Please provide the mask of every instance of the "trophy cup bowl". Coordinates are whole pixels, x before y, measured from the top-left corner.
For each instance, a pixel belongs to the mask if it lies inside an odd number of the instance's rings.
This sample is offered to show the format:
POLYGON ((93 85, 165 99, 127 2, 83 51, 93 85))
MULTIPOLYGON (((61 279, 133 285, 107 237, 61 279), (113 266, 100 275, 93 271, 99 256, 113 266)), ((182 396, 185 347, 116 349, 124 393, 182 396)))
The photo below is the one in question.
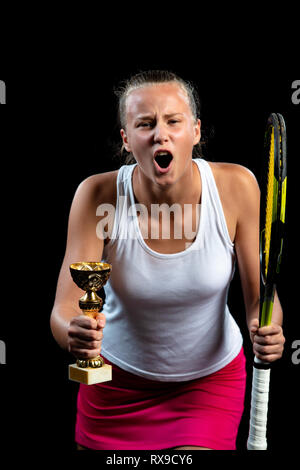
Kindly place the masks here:
MULTIPOLYGON (((73 280, 79 288, 86 292, 79 300, 79 306, 83 314, 95 319, 97 315, 102 308, 103 304, 102 298, 98 296, 97 292, 104 286, 109 278, 112 268, 111 264, 100 262, 77 262, 70 265, 70 272, 73 280)), ((108 381, 112 379, 111 366, 106 364, 99 354, 96 358, 77 358, 76 364, 69 365, 69 379, 88 385, 108 381)))

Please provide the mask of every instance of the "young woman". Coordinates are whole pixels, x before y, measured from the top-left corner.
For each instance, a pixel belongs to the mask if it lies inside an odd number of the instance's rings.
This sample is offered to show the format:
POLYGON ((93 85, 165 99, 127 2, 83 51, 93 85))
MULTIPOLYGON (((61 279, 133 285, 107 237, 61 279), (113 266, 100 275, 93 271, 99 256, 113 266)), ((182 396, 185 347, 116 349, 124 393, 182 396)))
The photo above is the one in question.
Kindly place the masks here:
POLYGON ((235 449, 235 442, 243 410, 246 375, 241 333, 227 306, 227 295, 237 259, 241 279, 246 311, 246 319, 255 356, 270 363, 281 357, 283 351, 282 312, 277 295, 272 325, 259 329, 259 189, 253 174, 243 166, 227 163, 211 163, 193 156, 199 147, 201 132, 196 93, 189 83, 169 72, 150 71, 141 73, 129 79, 119 94, 119 109, 123 146, 135 163, 123 165, 119 170, 95 175, 83 181, 76 192, 70 214, 66 252, 59 277, 55 302, 51 318, 52 332, 58 343, 77 357, 90 358, 100 353, 113 368, 113 381, 90 386, 79 385, 76 436, 77 448, 100 449, 235 449), (112 264, 113 269, 106 287, 106 303, 96 320, 83 316, 78 308, 78 299, 82 294, 70 277, 69 266, 73 261, 102 260, 112 264), (98 216, 102 204, 115 209, 113 227, 108 231, 106 215, 98 216))

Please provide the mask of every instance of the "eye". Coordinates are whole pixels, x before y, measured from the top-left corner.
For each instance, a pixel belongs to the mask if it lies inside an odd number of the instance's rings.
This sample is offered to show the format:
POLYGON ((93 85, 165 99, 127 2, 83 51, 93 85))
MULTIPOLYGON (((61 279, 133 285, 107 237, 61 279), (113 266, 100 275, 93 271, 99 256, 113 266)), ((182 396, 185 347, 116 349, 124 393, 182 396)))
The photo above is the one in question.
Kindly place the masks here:
POLYGON ((154 125, 150 122, 141 122, 137 124, 137 127, 150 128, 154 125))
POLYGON ((180 122, 180 120, 176 119, 172 119, 167 122, 172 125, 173 125, 180 122))

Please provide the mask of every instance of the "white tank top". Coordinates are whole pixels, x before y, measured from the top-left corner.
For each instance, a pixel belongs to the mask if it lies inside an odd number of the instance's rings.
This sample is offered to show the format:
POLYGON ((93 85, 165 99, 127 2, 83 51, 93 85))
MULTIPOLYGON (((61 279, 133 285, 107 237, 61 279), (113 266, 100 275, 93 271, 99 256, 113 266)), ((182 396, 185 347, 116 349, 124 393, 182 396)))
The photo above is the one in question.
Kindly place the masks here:
POLYGON ((161 254, 151 249, 145 242, 139 227, 132 184, 132 174, 136 164, 122 166, 118 172, 117 183, 117 199, 114 223, 111 239, 104 249, 102 260, 112 264, 112 273, 105 287, 106 298, 103 310, 107 321, 105 326, 101 352, 106 358, 124 370, 149 379, 160 381, 185 381, 208 375, 222 368, 232 361, 240 352, 243 342, 241 333, 227 306, 227 298, 229 286, 234 273, 235 263, 234 246, 230 239, 219 195, 210 166, 204 159, 193 159, 199 169, 202 183, 201 214, 195 240, 188 248, 181 252, 170 254, 161 254))

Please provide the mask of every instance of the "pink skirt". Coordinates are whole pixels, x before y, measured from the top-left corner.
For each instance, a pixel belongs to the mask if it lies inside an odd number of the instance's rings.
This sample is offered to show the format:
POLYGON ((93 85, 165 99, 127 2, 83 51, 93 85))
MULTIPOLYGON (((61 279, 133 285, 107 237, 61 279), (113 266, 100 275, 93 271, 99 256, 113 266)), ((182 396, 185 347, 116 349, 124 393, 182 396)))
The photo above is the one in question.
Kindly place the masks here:
POLYGON ((113 380, 102 384, 92 385, 80 385, 77 402, 77 414, 75 440, 79 445, 96 450, 149 450, 168 449, 181 446, 197 446, 217 450, 235 450, 237 433, 243 412, 246 381, 245 358, 243 347, 238 356, 224 368, 206 377, 184 382, 161 382, 145 379, 123 370, 106 359, 105 362, 112 365, 113 380))

